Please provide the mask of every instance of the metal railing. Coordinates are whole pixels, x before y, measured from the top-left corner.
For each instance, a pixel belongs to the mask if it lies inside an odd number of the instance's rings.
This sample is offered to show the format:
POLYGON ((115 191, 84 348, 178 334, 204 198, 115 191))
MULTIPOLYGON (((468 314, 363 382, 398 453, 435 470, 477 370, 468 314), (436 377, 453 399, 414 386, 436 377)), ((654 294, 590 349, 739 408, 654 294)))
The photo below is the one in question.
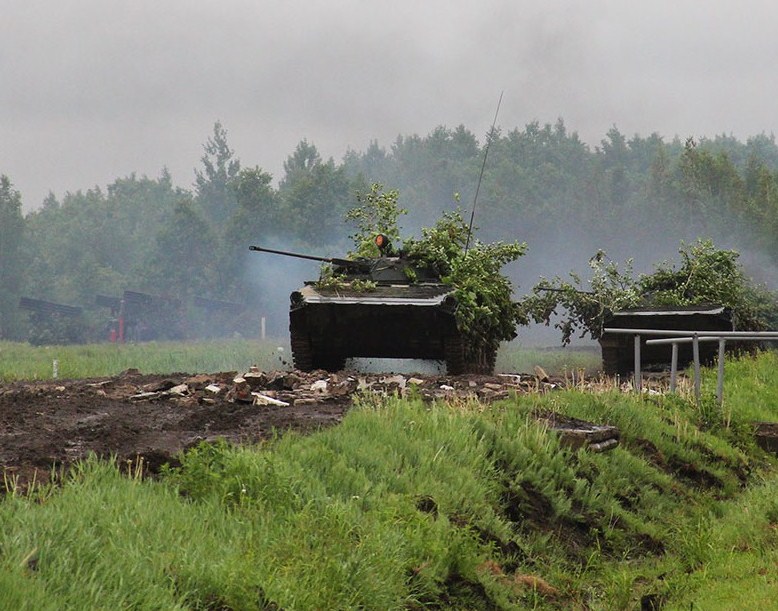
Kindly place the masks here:
POLYGON ((651 329, 624 329, 606 328, 602 333, 633 335, 634 341, 634 388, 636 392, 642 392, 641 349, 641 336, 665 336, 660 339, 646 339, 646 345, 672 345, 670 391, 675 392, 677 380, 678 344, 692 342, 693 350, 694 374, 694 387, 695 399, 699 401, 701 393, 699 342, 704 341, 718 341, 717 401, 721 404, 723 400, 724 366, 725 345, 727 340, 748 341, 778 341, 778 331, 757 332, 735 331, 702 331, 651 329))

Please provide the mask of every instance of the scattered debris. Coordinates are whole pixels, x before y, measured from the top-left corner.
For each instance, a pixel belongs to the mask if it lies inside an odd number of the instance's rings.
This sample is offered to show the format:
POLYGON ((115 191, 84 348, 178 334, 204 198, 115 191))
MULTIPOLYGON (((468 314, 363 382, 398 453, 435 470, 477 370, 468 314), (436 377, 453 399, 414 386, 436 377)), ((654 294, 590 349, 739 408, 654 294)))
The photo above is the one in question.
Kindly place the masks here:
POLYGON ((583 448, 595 453, 611 450, 618 446, 620 434, 617 427, 609 425, 599 425, 589 422, 569 417, 553 412, 544 412, 536 415, 538 420, 547 424, 550 430, 559 434, 561 444, 576 450, 583 448))
POLYGON ((160 397, 162 393, 158 392, 142 392, 129 397, 130 400, 148 400, 155 399, 160 397))
POLYGON ((774 422, 754 422, 755 440, 758 446, 767 452, 778 455, 778 423, 774 422))
POLYGON ((189 388, 188 384, 180 384, 168 389, 170 390, 166 391, 172 395, 181 395, 181 396, 189 394, 189 388))
POLYGON ((256 405, 272 405, 277 406, 286 407, 290 405, 290 403, 276 399, 267 395, 262 394, 257 392, 253 392, 250 394, 254 397, 253 404, 256 405))
MULTIPOLYGON (((346 370, 337 372, 263 371, 253 368, 245 372, 151 375, 132 369, 114 377, 82 380, 23 381, 0 384, 0 464, 8 477, 29 481, 43 477, 56 465, 66 465, 86 457, 90 452, 124 461, 144 458, 144 469, 154 470, 166 462, 175 462, 179 452, 203 440, 223 438, 236 443, 252 443, 289 429, 305 432, 338 423, 351 406, 353 395, 410 396, 425 401, 498 401, 517 394, 554 392, 562 388, 632 392, 629 381, 586 379, 582 376, 551 377, 539 368, 535 374, 469 375, 451 376, 443 375, 367 373, 346 370)), ((564 444, 602 452, 618 445, 618 430, 589 423, 578 423, 545 414, 550 430, 560 433, 564 444)), ((668 380, 645 376, 646 387, 665 390, 668 380)))
POLYGON ((313 392, 319 394, 326 394, 328 391, 328 383, 326 379, 324 380, 318 380, 312 384, 311 383, 310 390, 313 392))

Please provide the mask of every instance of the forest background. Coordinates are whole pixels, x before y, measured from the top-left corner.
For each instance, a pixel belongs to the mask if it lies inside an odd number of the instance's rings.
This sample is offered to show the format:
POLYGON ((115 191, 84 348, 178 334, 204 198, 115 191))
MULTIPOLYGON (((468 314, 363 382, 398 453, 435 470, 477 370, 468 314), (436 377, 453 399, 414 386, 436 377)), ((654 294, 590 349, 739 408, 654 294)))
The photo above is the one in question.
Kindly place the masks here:
POLYGON ((166 168, 155 178, 131 174, 106 185, 57 197, 51 193, 38 208, 23 214, 22 197, 0 167, 0 339, 27 340, 31 332, 28 312, 18 309, 21 296, 85 307, 89 340, 104 339, 106 311, 95 303, 96 295, 118 295, 127 289, 178 300, 186 312, 186 325, 170 324, 159 330, 159 339, 183 339, 213 335, 216 329, 191 306, 196 297, 246 304, 248 314, 235 330, 248 337, 259 334, 258 315, 266 317, 268 334, 285 338, 289 291, 319 274, 315 263, 249 252, 250 243, 325 256, 342 256, 349 248, 350 228, 343 215, 356 201, 356 191, 366 192, 375 181, 400 192, 400 204, 410 212, 401 222, 404 236, 419 235, 421 227, 432 226, 442 213, 461 206, 469 216, 488 141, 489 155, 477 201, 476 223, 481 240, 526 241, 529 253, 505 269, 520 295, 540 278, 584 271, 589 258, 602 249, 614 260, 634 259, 635 272, 651 271, 657 262, 675 257, 681 243, 710 237, 717 247, 739 250, 746 273, 775 291, 778 283, 778 148, 773 135, 756 135, 742 142, 730 136, 666 141, 659 134, 626 136, 613 126, 597 146, 587 145, 559 119, 555 125, 534 123, 507 131, 497 130, 481 141, 463 125, 451 129, 440 125, 425 136, 398 136, 388 149, 373 141, 364 152, 350 151, 339 161, 322 158, 314 144, 302 140, 284 162, 283 175, 277 180, 262 168, 245 164, 229 146, 227 129, 217 122, 206 142, 191 188, 176 187, 166 168))

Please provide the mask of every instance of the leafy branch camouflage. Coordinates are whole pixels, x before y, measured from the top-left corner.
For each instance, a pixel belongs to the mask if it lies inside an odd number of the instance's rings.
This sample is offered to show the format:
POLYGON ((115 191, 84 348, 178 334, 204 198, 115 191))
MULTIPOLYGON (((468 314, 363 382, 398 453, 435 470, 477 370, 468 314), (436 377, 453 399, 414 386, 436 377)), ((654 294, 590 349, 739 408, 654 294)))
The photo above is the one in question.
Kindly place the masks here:
POLYGON ((507 243, 500 242, 484 243, 479 240, 471 240, 471 247, 465 252, 468 229, 460 210, 444 213, 434 227, 422 229, 422 239, 405 241, 406 255, 440 275, 443 282, 452 285, 457 302, 456 320, 458 328, 468 339, 468 347, 473 353, 483 347, 496 348, 500 342, 512 339, 516 336, 516 326, 527 322, 520 308, 512 299, 512 282, 500 272, 504 265, 519 258, 526 252, 526 244, 517 242, 507 243))
POLYGON ((645 306, 683 306, 707 304, 722 305, 730 309, 736 329, 757 331, 775 328, 777 323, 778 297, 763 286, 754 284, 745 274, 738 260, 738 251, 717 249, 710 240, 699 240, 691 245, 683 244, 679 250, 681 261, 679 268, 669 261, 659 262, 653 274, 642 274, 635 280, 631 260, 627 260, 624 272, 600 250, 589 262, 593 277, 588 282, 588 290, 584 290, 581 278, 571 272, 569 281, 542 279, 522 301, 520 307, 526 319, 549 324, 553 316, 561 314, 561 318, 554 325, 562 331, 562 344, 568 344, 575 333, 597 339, 601 337, 605 319, 613 312, 627 308, 645 306))
POLYGON ((395 190, 384 191, 382 184, 373 183, 368 193, 357 192, 356 196, 358 204, 347 211, 345 215, 345 220, 354 223, 358 230, 349 237, 353 240, 356 246, 356 250, 349 254, 353 257, 375 258, 382 255, 374 242, 374 237, 378 234, 386 235, 392 245, 400 241, 400 233, 398 222, 400 216, 407 214, 407 210, 400 207, 398 203, 399 191, 395 190))
MULTIPOLYGON (((409 238, 403 241, 400 251, 419 268, 429 269, 444 282, 454 287, 454 295, 457 300, 456 320, 458 329, 466 338, 468 351, 475 353, 483 347, 496 348, 499 342, 515 338, 517 324, 526 324, 528 320, 519 306, 512 299, 512 283, 500 272, 504 265, 519 258, 526 252, 526 244, 517 242, 507 243, 485 243, 472 239, 470 248, 465 252, 468 229, 460 210, 443 213, 433 227, 423 229, 421 238, 409 238)), ((398 205, 399 193, 395 190, 384 192, 381 184, 373 184, 369 194, 358 196, 359 205, 346 213, 346 219, 356 223, 358 230, 352 237, 357 247, 352 256, 379 256, 372 238, 378 233, 384 233, 399 247, 400 233, 397 223, 401 215, 408 213, 398 205)), ((411 272, 410 282, 416 280, 411 272)))

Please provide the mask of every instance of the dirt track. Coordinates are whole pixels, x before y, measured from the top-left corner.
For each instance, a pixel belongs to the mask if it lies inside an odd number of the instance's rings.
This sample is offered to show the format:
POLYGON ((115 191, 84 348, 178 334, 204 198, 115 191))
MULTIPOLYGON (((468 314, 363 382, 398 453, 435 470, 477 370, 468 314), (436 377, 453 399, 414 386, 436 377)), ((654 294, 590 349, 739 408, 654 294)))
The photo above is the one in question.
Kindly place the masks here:
POLYGON ((203 440, 222 438, 239 443, 255 442, 274 433, 291 429, 305 432, 338 423, 351 405, 352 394, 360 390, 374 392, 403 392, 412 385, 426 398, 446 396, 476 396, 486 400, 504 397, 512 390, 520 390, 519 377, 429 376, 395 376, 387 374, 273 372, 244 375, 251 382, 237 381, 235 372, 193 376, 187 374, 145 375, 129 370, 117 377, 83 380, 58 380, 43 382, 18 382, 0 385, 0 468, 9 477, 23 484, 35 476, 38 480, 47 478, 53 467, 69 465, 93 452, 102 456, 116 456, 121 462, 142 457, 146 469, 153 471, 166 462, 175 462, 176 453, 203 440), (287 405, 265 404, 276 401, 287 405))

